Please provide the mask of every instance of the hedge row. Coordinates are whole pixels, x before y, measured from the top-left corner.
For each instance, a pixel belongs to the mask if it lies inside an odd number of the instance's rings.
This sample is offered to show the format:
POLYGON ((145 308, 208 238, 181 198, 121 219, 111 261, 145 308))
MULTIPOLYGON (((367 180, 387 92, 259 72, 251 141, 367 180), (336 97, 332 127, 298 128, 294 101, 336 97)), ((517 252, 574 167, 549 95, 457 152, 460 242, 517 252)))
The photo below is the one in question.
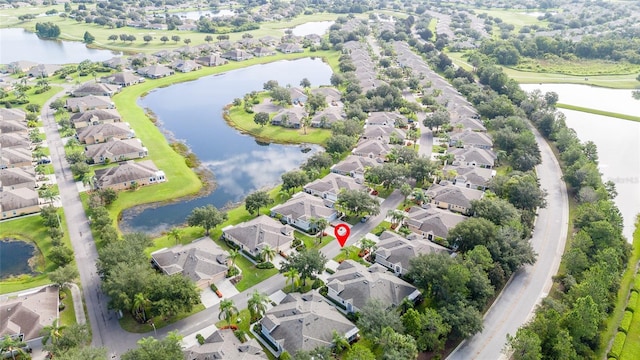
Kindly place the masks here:
POLYGON ((634 290, 638 292, 640 292, 640 274, 636 274, 635 281, 633 289, 634 290))
POLYGON ((627 333, 631 324, 633 317, 633 312, 629 311, 625 311, 623 318, 618 328, 618 331, 623 331, 621 332, 627 333))
POLYGON ((612 348, 608 354, 608 356, 615 359, 619 359, 619 357, 622 351, 626 338, 626 334, 622 332, 618 332, 615 337, 612 348))
POLYGON ((626 310, 633 312, 636 310, 638 302, 638 296, 639 298, 638 292, 632 290, 630 293, 629 299, 627 305, 626 310))

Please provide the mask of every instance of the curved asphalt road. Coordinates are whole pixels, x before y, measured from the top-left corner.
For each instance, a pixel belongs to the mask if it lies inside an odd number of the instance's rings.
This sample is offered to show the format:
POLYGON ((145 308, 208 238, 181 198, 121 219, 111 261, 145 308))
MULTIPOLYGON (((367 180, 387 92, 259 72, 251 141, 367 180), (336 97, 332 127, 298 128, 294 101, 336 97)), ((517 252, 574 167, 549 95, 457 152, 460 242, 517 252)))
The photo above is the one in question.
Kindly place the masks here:
POLYGON ((515 274, 484 317, 484 330, 462 343, 448 356, 449 360, 492 359, 507 358, 502 353, 506 340, 506 334, 515 334, 518 328, 530 318, 535 307, 548 293, 552 285, 552 277, 557 273, 567 237, 568 219, 568 199, 565 185, 561 178, 562 174, 559 164, 549 146, 541 135, 533 128, 542 156, 542 163, 536 167, 542 188, 548 192, 546 209, 539 209, 531 244, 538 255, 536 264, 524 268, 515 274))

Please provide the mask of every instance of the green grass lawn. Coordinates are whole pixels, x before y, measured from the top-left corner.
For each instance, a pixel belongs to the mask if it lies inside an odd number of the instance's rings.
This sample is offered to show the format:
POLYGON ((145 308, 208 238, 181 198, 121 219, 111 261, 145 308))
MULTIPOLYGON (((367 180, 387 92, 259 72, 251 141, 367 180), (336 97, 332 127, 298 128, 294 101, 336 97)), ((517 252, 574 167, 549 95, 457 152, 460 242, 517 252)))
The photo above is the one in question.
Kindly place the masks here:
MULTIPOLYGON (((123 317, 119 321, 121 327, 128 332, 137 333, 146 333, 154 330, 150 324, 139 324, 128 311, 125 312, 123 312, 123 317)), ((165 318, 162 316, 157 316, 151 319, 150 320, 155 324, 156 330, 197 313, 205 309, 204 305, 199 304, 193 307, 192 312, 185 312, 165 318)))
MULTIPOLYGON (((10 238, 24 241, 35 244, 37 251, 34 261, 34 269, 37 274, 31 275, 23 275, 4 280, 0 282, 0 294, 15 292, 51 283, 46 274, 57 267, 54 263, 48 260, 48 254, 52 247, 51 239, 48 234, 47 229, 42 223, 41 217, 37 214, 31 216, 21 217, 14 219, 0 222, 0 238, 10 238)), ((67 226, 63 211, 59 208, 58 212, 62 227, 65 231, 62 242, 66 246, 71 248, 69 237, 66 230, 67 226)))
POLYGON ((605 116, 618 118, 620 119, 633 121, 640 122, 640 116, 636 116, 625 114, 617 113, 589 108, 572 105, 558 103, 556 106, 558 108, 567 109, 571 110, 584 112, 593 114, 605 116))
POLYGON ((524 26, 529 26, 537 24, 542 27, 546 27, 548 23, 547 21, 542 21, 538 20, 536 16, 527 15, 521 10, 513 10, 491 9, 474 9, 476 12, 476 14, 480 14, 485 13, 495 18, 496 17, 502 19, 504 23, 511 24, 515 27, 514 31, 517 32, 524 26))
POLYGON ((248 133, 258 139, 266 142, 291 143, 310 143, 324 145, 331 136, 331 131, 327 129, 314 128, 310 128, 305 131, 304 129, 294 129, 268 124, 264 126, 260 126, 253 121, 254 115, 247 113, 242 106, 232 106, 229 111, 229 115, 225 117, 228 124, 244 133, 248 133))
POLYGON ((76 323, 76 319, 73 301, 70 288, 65 288, 61 290, 61 293, 64 293, 65 298, 60 302, 65 305, 65 309, 60 312, 60 324, 63 326, 68 326, 72 325, 76 323))
POLYGON ((332 260, 334 260, 340 263, 341 262, 348 259, 351 260, 355 261, 362 264, 366 266, 372 265, 357 255, 359 254, 360 248, 359 248, 354 245, 352 245, 347 247, 349 250, 349 256, 347 257, 345 252, 341 250, 341 252, 332 260))
MULTIPOLYGON (((318 236, 311 236, 295 229, 294 233, 294 237, 302 240, 304 245, 308 249, 320 249, 332 241, 334 237, 329 235, 323 236, 320 242, 318 242, 318 236)), ((324 232, 330 233, 333 229, 329 227, 324 232)))

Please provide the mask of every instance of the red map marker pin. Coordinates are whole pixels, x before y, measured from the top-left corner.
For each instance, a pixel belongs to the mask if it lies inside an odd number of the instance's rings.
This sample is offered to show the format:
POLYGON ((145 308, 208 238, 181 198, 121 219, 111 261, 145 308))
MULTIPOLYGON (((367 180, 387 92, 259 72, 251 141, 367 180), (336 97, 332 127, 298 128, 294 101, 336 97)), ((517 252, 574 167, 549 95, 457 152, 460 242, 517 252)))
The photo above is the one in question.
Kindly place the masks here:
POLYGON ((346 224, 340 224, 336 226, 335 225, 334 234, 338 241, 341 247, 343 247, 347 240, 350 234, 350 229, 348 225, 346 224))

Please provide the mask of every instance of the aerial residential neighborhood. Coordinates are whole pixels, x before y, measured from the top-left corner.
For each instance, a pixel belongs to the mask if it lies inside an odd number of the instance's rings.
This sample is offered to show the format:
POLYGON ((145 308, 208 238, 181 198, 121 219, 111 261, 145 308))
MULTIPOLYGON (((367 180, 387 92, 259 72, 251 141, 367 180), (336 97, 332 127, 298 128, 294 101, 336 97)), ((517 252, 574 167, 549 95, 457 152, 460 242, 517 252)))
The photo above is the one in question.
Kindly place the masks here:
POLYGON ((640 6, 634 2, 546 1, 311 1, 115 1, 37 0, 30 2, 0 1, 0 357, 10 359, 121 360, 291 359, 358 360, 471 359, 635 359, 640 338, 638 230, 633 230, 640 200, 636 187, 640 161, 640 131, 632 102, 640 98, 637 34, 640 6), (624 148, 624 165, 615 162, 624 148))

